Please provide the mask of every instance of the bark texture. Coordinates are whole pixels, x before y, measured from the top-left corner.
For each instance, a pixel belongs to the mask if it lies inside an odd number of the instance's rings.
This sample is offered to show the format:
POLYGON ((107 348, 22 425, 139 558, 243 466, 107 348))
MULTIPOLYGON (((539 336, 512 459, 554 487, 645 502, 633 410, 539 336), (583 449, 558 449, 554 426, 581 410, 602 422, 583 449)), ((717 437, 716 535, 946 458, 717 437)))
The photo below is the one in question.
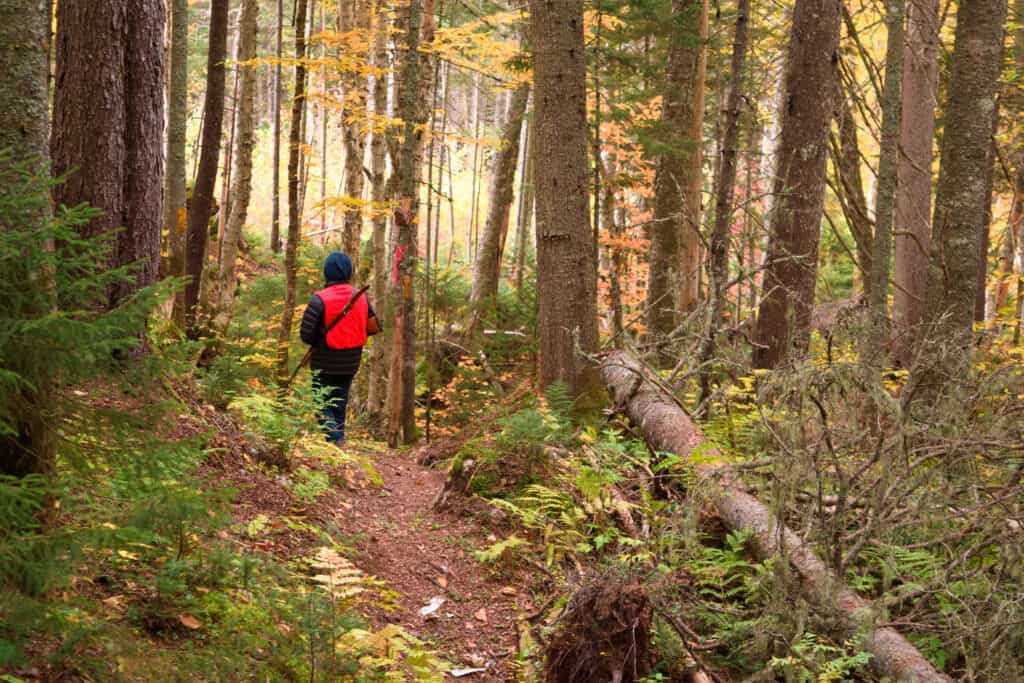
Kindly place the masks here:
MULTIPOLYGON (((365 80, 360 73, 354 71, 346 74, 344 81, 344 102, 342 111, 345 151, 345 164, 344 197, 352 203, 345 209, 343 236, 343 249, 352 259, 354 272, 358 271, 363 220, 362 197, 365 183, 364 160, 366 145, 365 114, 367 103, 365 80)), ((350 31, 366 32, 369 28, 370 0, 343 0, 340 6, 345 8, 345 30, 350 31)))
POLYGON ((650 272, 648 286, 648 330, 651 335, 663 336, 673 332, 679 312, 692 309, 697 304, 700 263, 700 245, 702 166, 701 148, 704 113, 704 93, 708 7, 706 0, 672 0, 671 30, 659 141, 661 147, 655 181, 654 220, 649 231, 650 245, 650 272))
MULTIPOLYGON (((164 226, 168 233, 168 248, 169 256, 167 274, 173 277, 182 277, 185 273, 185 255, 187 224, 186 146, 188 106, 188 0, 171 0, 171 15, 169 62, 167 138, 166 143, 166 169, 164 191, 164 226)), ((185 326, 185 304, 184 291, 180 290, 175 293, 172 318, 181 329, 185 326)))
POLYGON ((904 24, 905 0, 889 0, 886 4, 887 46, 882 104, 882 123, 876 198, 876 217, 873 244, 872 266, 870 271, 869 304, 871 324, 866 357, 880 368, 886 355, 888 335, 888 300, 895 198, 898 166, 898 150, 900 130, 902 65, 904 50, 904 24))
POLYGON ((922 317, 931 239, 931 175, 935 129, 938 35, 938 0, 911 0, 908 13, 907 46, 903 67, 901 131, 894 230, 893 353, 895 363, 907 369, 912 365, 916 334, 922 317))
POLYGON ((535 202, 535 152, 536 148, 534 126, 531 119, 526 125, 525 148, 522 152, 523 157, 523 169, 520 196, 517 232, 516 259, 514 282, 517 296, 521 299, 524 294, 523 282, 526 265, 526 254, 529 244, 529 236, 534 228, 535 202))
POLYGON ((137 264, 134 280, 113 286, 109 296, 109 307, 156 280, 159 270, 160 236, 163 218, 161 189, 163 174, 162 132, 164 121, 163 81, 164 69, 163 37, 165 14, 161 0, 116 1, 97 3, 84 0, 70 0, 57 4, 56 74, 51 145, 54 175, 71 174, 67 182, 54 189, 54 202, 71 206, 87 202, 105 213, 81 229, 87 237, 121 228, 112 241, 111 267, 137 264))
POLYGON ((726 293, 725 286, 728 280, 729 236, 733 218, 733 199, 737 168, 741 92, 747 45, 747 32, 750 0, 739 0, 738 4, 732 56, 729 88, 725 103, 723 136, 720 154, 720 168, 715 189, 715 221, 710 242, 710 259, 709 316, 699 354, 700 370, 701 401, 707 400, 711 391, 711 372, 710 363, 714 357, 716 335, 722 322, 726 293))
MULTIPOLYGON (((383 133, 379 129, 373 133, 370 152, 371 166, 371 196, 374 213, 372 221, 373 265, 373 290, 381 307, 378 316, 380 320, 390 320, 390 305, 387 300, 389 268, 387 248, 387 216, 383 208, 387 199, 386 187, 386 141, 383 133)), ((388 371, 387 351, 390 347, 392 330, 385 329, 373 339, 370 358, 369 383, 366 409, 371 426, 379 432, 386 394, 388 371)), ((387 79, 385 71, 388 67, 387 44, 387 15, 379 5, 375 10, 373 63, 375 75, 373 79, 372 96, 375 117, 382 121, 387 114, 387 79)))
POLYGON ((185 290, 186 330, 190 337, 197 337, 200 331, 197 306, 209 235, 209 221, 212 214, 214 189, 220 152, 225 102, 226 71, 225 66, 227 51, 229 0, 211 0, 206 93, 205 92, 201 150, 197 173, 188 211, 188 231, 186 253, 186 274, 190 277, 185 290))
POLYGON ((519 158, 522 126, 529 97, 529 84, 518 87, 512 97, 509 116, 502 134, 502 146, 497 153, 493 171, 488 212, 476 258, 470 302, 474 317, 469 329, 473 329, 481 314, 494 305, 497 294, 502 259, 508 230, 514 191, 515 172, 519 158))
POLYGON ((607 354, 602 365, 602 378, 611 395, 614 407, 632 420, 655 451, 671 452, 687 458, 699 446, 702 463, 695 465, 696 472, 710 485, 694 487, 693 491, 702 492, 717 509, 722 522, 732 531, 752 531, 755 551, 760 558, 784 556, 799 576, 801 586, 807 599, 818 608, 835 614, 846 638, 860 637, 863 649, 872 654, 871 666, 880 677, 920 683, 950 683, 952 679, 937 671, 916 648, 893 628, 875 626, 870 603, 845 586, 794 531, 778 522, 771 510, 730 478, 725 466, 712 463, 716 452, 670 394, 660 387, 637 361, 623 351, 607 354))
POLYGON ((588 211, 588 132, 586 116, 585 59, 583 36, 583 0, 530 0, 532 65, 534 70, 535 106, 535 141, 538 150, 544 150, 546 162, 536 164, 536 230, 540 339, 540 384, 542 388, 559 381, 565 382, 574 396, 595 399, 599 388, 597 373, 576 351, 591 352, 597 350, 596 267, 588 211))
POLYGON ((306 62, 306 32, 308 0, 297 0, 295 28, 295 50, 296 68, 289 137, 288 186, 288 234, 285 249, 285 296, 278 336, 278 383, 283 389, 290 376, 289 361, 290 341, 296 303, 297 269, 297 253, 301 235, 302 205, 300 197, 300 148, 302 143, 301 128, 305 118, 306 62))
POLYGON ((404 138, 394 166, 401 219, 397 221, 396 256, 398 275, 393 296, 395 304, 395 323, 389 379, 389 419, 388 440, 390 445, 396 445, 400 434, 404 443, 411 443, 417 438, 415 418, 415 367, 416 329, 414 280, 418 259, 419 182, 421 178, 424 134, 428 117, 430 57, 419 52, 419 46, 433 41, 433 0, 411 0, 407 14, 405 48, 398 85, 398 116, 402 119, 404 138))
POLYGON ((911 392, 904 395, 910 400, 923 388, 925 396, 951 378, 964 376, 968 369, 972 337, 980 234, 986 204, 985 175, 990 159, 990 140, 994 110, 996 84, 1001 65, 1003 30, 1006 8, 1005 0, 970 0, 959 5, 952 63, 952 70, 936 198, 923 325, 924 334, 911 377, 911 392))
POLYGON ((874 224, 869 212, 861 174, 862 156, 858 139, 856 120, 848 97, 843 97, 837 107, 838 133, 832 136, 831 153, 837 176, 832 185, 855 243, 857 266, 862 278, 865 295, 869 294, 874 224))
POLYGON ((810 316, 814 301, 829 130, 836 90, 835 79, 839 30, 839 4, 834 0, 797 0, 794 10, 792 36, 789 50, 774 193, 774 204, 763 296, 758 313, 753 363, 756 368, 772 368, 785 360, 804 355, 809 342, 810 316))
POLYGON ((236 61, 240 70, 236 95, 237 109, 235 117, 235 149, 232 155, 233 164, 230 208, 224 233, 222 237, 214 324, 215 330, 225 331, 231 319, 236 289, 235 277, 238 248, 247 219, 252 190, 253 150, 255 143, 255 111, 256 67, 245 63, 255 59, 257 55, 259 0, 242 0, 236 61))
MULTIPOLYGON (((1005 308, 1013 275, 1016 270, 1014 260, 1021 241, 1024 224, 1024 128, 1018 123, 1012 141, 1012 162, 1016 167, 1012 182, 1012 201, 1005 228, 1003 241, 1000 251, 1000 276, 993 296, 994 301, 989 314, 991 318, 1010 318, 1005 313, 1005 308)), ((1014 66, 1019 74, 1024 72, 1024 0, 1015 0, 1011 17, 1016 19, 1017 27, 1014 33, 1012 56, 1014 66)), ((1024 114, 1024 91, 1019 87, 1002 98, 1003 106, 1011 120, 1019 121, 1024 114)))
POLYGON ((277 18, 275 48, 275 56, 277 61, 274 68, 273 93, 273 158, 272 184, 272 217, 270 242, 272 251, 276 253, 280 252, 280 190, 281 134, 282 68, 281 60, 283 53, 283 27, 284 17, 283 0, 277 0, 277 18))
MULTIPOLYGON (((0 160, 0 202, 6 203, 10 198, 8 193, 20 183, 7 176, 12 164, 36 173, 46 174, 49 168, 48 141, 48 89, 50 30, 50 5, 48 0, 0 0, 0 73, 5 74, 0 81, 0 152, 10 156, 0 160)), ((0 474, 19 477, 29 474, 50 472, 54 464, 56 443, 54 431, 47 422, 44 408, 53 400, 44 386, 30 384, 9 390, 0 400, 6 423, 14 432, 0 436, 0 474)), ((2 221, 0 231, 23 230, 36 227, 18 221, 12 225, 2 221)), ((48 202, 43 201, 38 219, 45 220, 49 212, 48 202)), ((6 358, 5 369, 18 372, 6 358)))
MULTIPOLYGON (((49 156, 47 145, 49 133, 47 80, 49 68, 50 25, 49 16, 50 0, 0 0, 0 71, 5 75, 0 81, 0 149, 10 152, 12 162, 25 164, 42 172, 47 169, 49 156)), ((7 192, 6 186, 0 186, 0 192, 7 192)), ((6 229, 16 226, 2 226, 6 229)))

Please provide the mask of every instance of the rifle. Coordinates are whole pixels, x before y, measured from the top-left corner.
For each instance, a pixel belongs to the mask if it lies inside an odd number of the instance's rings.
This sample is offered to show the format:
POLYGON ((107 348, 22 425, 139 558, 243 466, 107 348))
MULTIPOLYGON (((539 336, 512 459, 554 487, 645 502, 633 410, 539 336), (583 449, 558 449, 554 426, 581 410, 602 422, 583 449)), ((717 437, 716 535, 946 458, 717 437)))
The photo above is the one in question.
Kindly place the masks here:
MULTIPOLYGON (((356 292, 345 306, 325 329, 324 334, 325 343, 327 336, 330 332, 351 310, 354 305, 358 300, 362 296, 368 291, 371 285, 366 285, 356 292)), ((310 361, 315 345, 311 345, 285 385, 283 389, 288 389, 302 368, 310 361)))

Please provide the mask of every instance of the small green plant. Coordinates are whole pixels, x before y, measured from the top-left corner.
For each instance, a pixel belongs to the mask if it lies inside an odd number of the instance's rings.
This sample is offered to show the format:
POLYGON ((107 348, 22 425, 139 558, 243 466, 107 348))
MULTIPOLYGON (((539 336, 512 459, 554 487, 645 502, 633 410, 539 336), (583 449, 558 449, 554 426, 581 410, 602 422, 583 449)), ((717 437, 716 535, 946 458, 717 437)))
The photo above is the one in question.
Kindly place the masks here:
POLYGON ((300 468, 294 473, 294 481, 289 487, 293 494, 302 501, 308 503, 325 494, 330 489, 329 475, 323 471, 300 468))
POLYGON ((865 668, 870 663, 871 655, 858 649, 849 642, 839 646, 811 632, 804 632, 791 646, 792 656, 771 658, 769 666, 785 676, 786 680, 802 683, 825 683, 850 680, 851 675, 865 668))
POLYGON ((316 428, 314 417, 322 411, 323 399, 307 387, 300 386, 293 392, 287 393, 282 397, 253 392, 237 397, 231 401, 228 407, 240 415, 283 453, 288 454, 300 437, 316 428))

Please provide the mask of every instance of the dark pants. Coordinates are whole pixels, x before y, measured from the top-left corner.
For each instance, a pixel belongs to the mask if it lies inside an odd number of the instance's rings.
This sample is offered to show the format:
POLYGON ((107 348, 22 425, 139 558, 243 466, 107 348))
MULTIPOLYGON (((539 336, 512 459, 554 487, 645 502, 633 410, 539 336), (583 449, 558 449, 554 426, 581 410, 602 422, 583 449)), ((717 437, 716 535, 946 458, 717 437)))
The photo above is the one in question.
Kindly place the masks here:
POLYGON ((326 436, 327 441, 334 442, 344 439, 348 398, 354 375, 332 375, 314 371, 312 375, 314 392, 320 395, 324 402, 323 413, 317 418, 322 430, 326 436))

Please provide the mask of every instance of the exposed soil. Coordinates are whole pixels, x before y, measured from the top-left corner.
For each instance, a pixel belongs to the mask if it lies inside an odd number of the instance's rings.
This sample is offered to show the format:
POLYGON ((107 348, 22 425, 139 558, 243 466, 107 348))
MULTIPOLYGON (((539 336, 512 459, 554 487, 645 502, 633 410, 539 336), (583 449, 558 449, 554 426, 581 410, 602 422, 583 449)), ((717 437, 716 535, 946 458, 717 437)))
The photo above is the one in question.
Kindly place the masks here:
POLYGON ((233 503, 233 516, 243 525, 263 514, 278 531, 256 540, 237 538, 239 542, 281 559, 312 555, 323 542, 311 533, 291 530, 274 522, 286 514, 325 529, 355 551, 350 558, 362 571, 385 583, 385 589, 395 593, 393 610, 376 604, 359 611, 375 628, 394 623, 426 642, 457 669, 485 669, 458 679, 468 681, 514 681, 518 648, 517 619, 536 610, 537 601, 531 593, 532 577, 504 566, 484 565, 472 556, 472 551, 487 546, 503 534, 494 526, 500 523, 485 504, 470 502, 440 513, 432 508, 435 495, 443 488, 446 472, 419 465, 413 452, 392 451, 358 437, 345 446, 345 452, 369 457, 382 482, 378 485, 356 468, 328 467, 320 460, 308 458, 293 462, 294 468, 322 469, 330 475, 332 490, 306 506, 296 501, 287 487, 291 474, 267 472, 237 463, 218 466, 211 476, 240 490, 233 503), (439 599, 445 601, 431 613, 423 617, 420 611, 439 599))
POLYGON ((499 572, 479 563, 469 552, 488 543, 488 522, 481 511, 435 512, 431 506, 435 495, 443 487, 445 473, 419 466, 411 453, 384 451, 374 455, 375 467, 383 480, 383 487, 353 486, 347 507, 340 511, 339 525, 359 535, 357 566, 386 582, 399 593, 398 608, 390 613, 380 610, 369 616, 376 624, 395 623, 431 642, 462 668, 486 668, 488 672, 468 677, 464 680, 514 680, 513 665, 517 651, 516 617, 536 609, 526 587, 507 571, 499 572), (419 614, 435 597, 446 600, 433 614, 425 618, 419 614))

